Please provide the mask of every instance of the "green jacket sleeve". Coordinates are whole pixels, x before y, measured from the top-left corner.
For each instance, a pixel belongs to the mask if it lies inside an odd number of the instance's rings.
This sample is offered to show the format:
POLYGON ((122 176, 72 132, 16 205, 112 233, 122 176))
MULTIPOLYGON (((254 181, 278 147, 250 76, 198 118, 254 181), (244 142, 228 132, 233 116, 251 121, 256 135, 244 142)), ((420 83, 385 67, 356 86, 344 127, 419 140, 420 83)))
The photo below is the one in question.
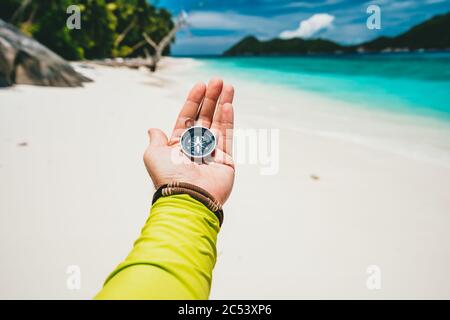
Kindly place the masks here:
POLYGON ((162 197, 156 201, 152 207, 150 215, 141 233, 128 257, 111 273, 105 282, 103 289, 96 295, 95 299, 208 299, 212 278, 212 272, 216 259, 216 239, 220 228, 218 218, 208 209, 204 205, 187 195, 174 195, 167 197, 162 197))

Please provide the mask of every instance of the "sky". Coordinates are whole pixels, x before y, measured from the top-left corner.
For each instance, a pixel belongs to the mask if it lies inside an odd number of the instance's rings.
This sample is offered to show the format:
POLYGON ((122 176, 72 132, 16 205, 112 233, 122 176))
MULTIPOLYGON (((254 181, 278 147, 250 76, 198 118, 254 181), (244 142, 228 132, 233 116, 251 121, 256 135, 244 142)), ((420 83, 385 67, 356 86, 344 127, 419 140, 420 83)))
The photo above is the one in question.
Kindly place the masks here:
POLYGON ((189 25, 177 33, 176 41, 172 48, 172 55, 189 55, 220 54, 245 36, 252 35, 263 41, 277 37, 286 38, 298 37, 307 38, 322 38, 332 40, 342 44, 354 44, 373 39, 381 35, 394 36, 435 15, 450 12, 450 0, 407 0, 403 1, 385 0, 368 1, 346 0, 303 0, 299 1, 277 0, 152 0, 153 4, 168 9, 175 17, 183 10, 187 12, 189 25), (381 29, 368 30, 366 23, 369 16, 366 9, 371 5, 378 5, 381 11, 381 29))

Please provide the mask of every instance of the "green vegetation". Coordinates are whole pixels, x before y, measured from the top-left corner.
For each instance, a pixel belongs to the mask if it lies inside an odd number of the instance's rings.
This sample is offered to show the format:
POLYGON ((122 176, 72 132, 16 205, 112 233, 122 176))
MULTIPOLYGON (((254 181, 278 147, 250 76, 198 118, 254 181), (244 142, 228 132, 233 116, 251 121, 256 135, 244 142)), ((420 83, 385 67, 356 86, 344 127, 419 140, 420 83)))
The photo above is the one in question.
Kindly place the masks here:
POLYGON ((226 51, 225 50, 224 55, 231 56, 254 55, 289 55, 312 54, 339 53, 350 53, 359 51, 372 52, 395 50, 399 49, 404 50, 416 50, 420 49, 429 50, 435 50, 450 49, 450 17, 450 13, 446 13, 448 14, 436 16, 412 28, 408 31, 396 37, 379 37, 372 41, 353 46, 344 46, 331 41, 320 39, 306 40, 298 38, 285 40, 281 39, 274 39, 267 41, 260 41, 253 36, 246 37, 226 51))
MULTIPOLYGON (((173 27, 173 23, 171 19, 171 15, 167 10, 156 8, 145 0, 79 0, 75 2, 70 0, 0 0, 0 18, 16 25, 24 32, 32 36, 37 40, 67 60, 98 59, 112 57, 143 56, 146 49, 150 55, 155 50, 147 45, 142 35, 145 31, 157 44, 173 27), (67 8, 75 3, 81 10, 81 29, 69 30, 66 26, 66 21, 69 16, 66 12, 67 8)), ((169 52, 171 46, 167 46, 165 54, 169 52)))
POLYGON ((406 48, 410 50, 425 49, 450 49, 450 12, 446 14, 436 16, 424 22, 413 27, 405 33, 395 37, 380 37, 372 41, 359 45, 370 51, 380 51, 389 48, 406 48))
POLYGON ((248 36, 235 45, 223 54, 228 56, 243 55, 286 55, 307 54, 316 53, 314 54, 334 52, 345 48, 331 41, 319 39, 311 40, 305 40, 300 38, 296 38, 287 40, 279 39, 274 39, 267 41, 260 41, 253 36, 248 36))

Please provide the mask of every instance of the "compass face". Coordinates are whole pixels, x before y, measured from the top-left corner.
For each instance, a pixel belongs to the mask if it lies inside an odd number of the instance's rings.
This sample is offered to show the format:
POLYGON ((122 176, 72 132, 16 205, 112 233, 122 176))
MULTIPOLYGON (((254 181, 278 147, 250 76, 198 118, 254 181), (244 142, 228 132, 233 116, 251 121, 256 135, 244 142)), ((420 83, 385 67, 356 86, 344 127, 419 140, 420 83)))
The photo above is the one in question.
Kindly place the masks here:
POLYGON ((198 126, 194 126, 186 130, 181 137, 180 141, 181 149, 187 156, 195 158, 203 158, 209 156, 214 150, 216 146, 216 139, 213 133, 207 128, 198 126))

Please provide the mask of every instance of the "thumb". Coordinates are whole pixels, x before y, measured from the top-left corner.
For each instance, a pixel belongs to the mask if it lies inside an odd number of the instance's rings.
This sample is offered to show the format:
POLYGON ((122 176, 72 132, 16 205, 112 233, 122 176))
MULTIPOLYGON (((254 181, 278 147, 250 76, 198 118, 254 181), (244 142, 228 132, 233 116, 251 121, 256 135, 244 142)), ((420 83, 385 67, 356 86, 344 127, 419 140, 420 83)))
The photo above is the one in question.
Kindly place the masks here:
POLYGON ((166 146, 168 143, 168 139, 166 135, 162 130, 155 128, 151 128, 148 130, 149 140, 150 138, 149 146, 151 147, 166 146))

